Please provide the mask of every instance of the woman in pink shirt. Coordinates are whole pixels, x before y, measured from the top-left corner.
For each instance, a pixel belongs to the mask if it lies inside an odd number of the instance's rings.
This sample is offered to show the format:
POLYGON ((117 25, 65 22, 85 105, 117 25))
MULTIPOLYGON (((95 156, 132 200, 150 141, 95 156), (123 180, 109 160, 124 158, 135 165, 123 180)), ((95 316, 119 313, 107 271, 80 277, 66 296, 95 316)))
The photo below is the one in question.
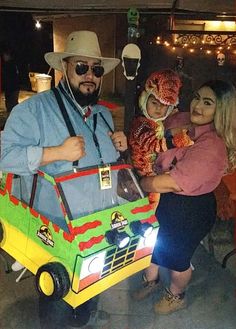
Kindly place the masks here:
MULTIPOLYGON (((190 124, 189 135, 194 142, 192 146, 171 149, 159 155, 155 164, 156 176, 141 178, 141 185, 146 192, 160 192, 161 196, 156 215, 160 224, 160 228, 150 267, 144 272, 144 287, 134 293, 134 298, 139 299, 145 298, 157 288, 159 279, 158 272, 159 265, 169 269, 170 273, 170 285, 164 296, 154 307, 156 313, 167 314, 186 307, 185 290, 191 278, 192 272, 190 261, 195 250, 203 238, 209 233, 216 219, 216 204, 213 191, 217 186, 225 173, 236 167, 236 129, 233 125, 236 118, 236 91, 233 85, 227 82, 218 80, 205 83, 195 94, 190 106, 190 124)), ((169 122, 166 122, 167 128, 174 126, 174 120, 178 120, 178 113, 169 118, 169 122)))

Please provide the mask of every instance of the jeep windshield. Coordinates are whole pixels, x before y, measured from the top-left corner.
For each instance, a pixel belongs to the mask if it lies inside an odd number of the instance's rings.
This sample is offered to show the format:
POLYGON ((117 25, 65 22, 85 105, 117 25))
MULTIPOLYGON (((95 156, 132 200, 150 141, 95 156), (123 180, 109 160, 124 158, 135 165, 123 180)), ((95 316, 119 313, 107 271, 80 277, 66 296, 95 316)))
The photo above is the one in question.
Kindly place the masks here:
POLYGON ((87 168, 73 172, 68 173, 54 177, 64 205, 69 218, 71 220, 105 209, 117 206, 143 198, 143 194, 132 171, 131 166, 124 164, 113 164, 110 166, 111 184, 110 188, 101 189, 101 185, 99 177, 99 168, 95 167, 91 168, 87 168))

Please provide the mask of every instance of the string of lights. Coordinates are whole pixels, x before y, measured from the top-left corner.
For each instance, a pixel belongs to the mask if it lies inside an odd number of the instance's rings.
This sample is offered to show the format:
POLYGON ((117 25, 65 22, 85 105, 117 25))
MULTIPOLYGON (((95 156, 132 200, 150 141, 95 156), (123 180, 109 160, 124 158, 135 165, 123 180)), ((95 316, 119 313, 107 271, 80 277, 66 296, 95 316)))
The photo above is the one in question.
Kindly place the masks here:
POLYGON ((212 31, 213 32, 199 31, 195 32, 191 31, 170 31, 172 32, 157 35, 154 39, 150 44, 154 44, 158 46, 164 46, 170 50, 170 51, 174 52, 181 48, 185 51, 191 53, 200 53, 207 55, 223 53, 231 53, 236 54, 236 32, 228 32, 218 31, 220 32, 212 31))

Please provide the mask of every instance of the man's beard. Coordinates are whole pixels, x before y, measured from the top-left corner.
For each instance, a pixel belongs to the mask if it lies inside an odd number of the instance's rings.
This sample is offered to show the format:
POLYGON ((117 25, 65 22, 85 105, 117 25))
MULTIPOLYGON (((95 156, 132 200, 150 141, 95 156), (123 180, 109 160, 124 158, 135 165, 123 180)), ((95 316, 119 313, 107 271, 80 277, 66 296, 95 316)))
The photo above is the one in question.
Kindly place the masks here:
POLYGON ((90 105, 94 105, 96 104, 98 100, 99 88, 91 93, 89 93, 85 94, 81 92, 78 88, 73 88, 75 87, 71 86, 71 89, 75 98, 76 102, 82 107, 85 107, 90 105))

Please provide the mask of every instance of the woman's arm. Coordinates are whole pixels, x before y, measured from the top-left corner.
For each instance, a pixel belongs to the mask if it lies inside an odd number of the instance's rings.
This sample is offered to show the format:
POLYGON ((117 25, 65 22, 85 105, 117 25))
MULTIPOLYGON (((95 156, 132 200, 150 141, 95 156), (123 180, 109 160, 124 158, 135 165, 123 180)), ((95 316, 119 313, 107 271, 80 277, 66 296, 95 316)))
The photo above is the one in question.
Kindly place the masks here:
POLYGON ((157 192, 161 193, 174 192, 180 192, 181 188, 177 185, 173 178, 167 173, 166 174, 158 175, 157 176, 145 177, 142 178, 140 184, 144 191, 149 192, 157 192))

